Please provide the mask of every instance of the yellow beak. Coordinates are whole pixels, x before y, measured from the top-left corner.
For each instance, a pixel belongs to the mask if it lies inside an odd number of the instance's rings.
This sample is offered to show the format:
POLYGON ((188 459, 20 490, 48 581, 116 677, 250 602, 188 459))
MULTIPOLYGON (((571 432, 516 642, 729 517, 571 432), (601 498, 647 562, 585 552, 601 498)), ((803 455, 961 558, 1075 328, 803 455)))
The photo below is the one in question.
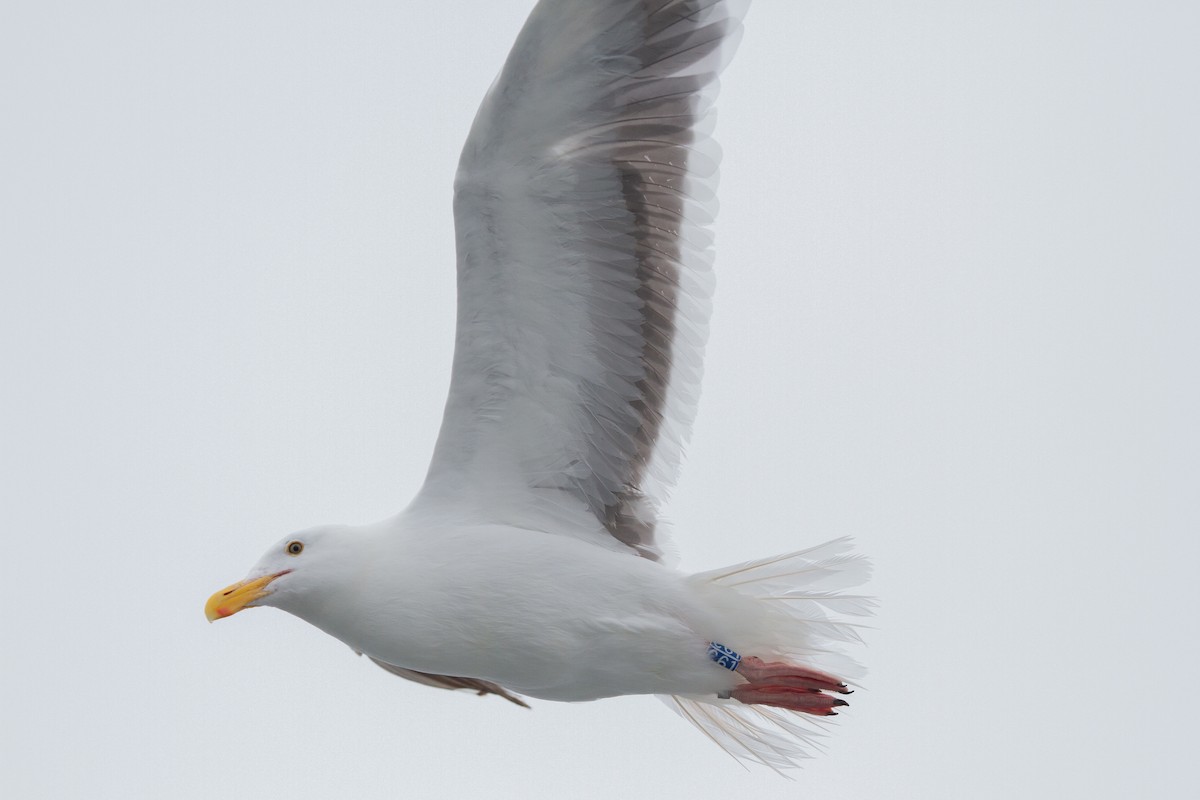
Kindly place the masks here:
POLYGON ((211 596, 205 606, 205 614, 209 622, 230 616, 245 608, 255 601, 271 593, 265 589, 275 579, 291 571, 287 570, 281 572, 260 577, 252 580, 242 581, 229 586, 211 596))

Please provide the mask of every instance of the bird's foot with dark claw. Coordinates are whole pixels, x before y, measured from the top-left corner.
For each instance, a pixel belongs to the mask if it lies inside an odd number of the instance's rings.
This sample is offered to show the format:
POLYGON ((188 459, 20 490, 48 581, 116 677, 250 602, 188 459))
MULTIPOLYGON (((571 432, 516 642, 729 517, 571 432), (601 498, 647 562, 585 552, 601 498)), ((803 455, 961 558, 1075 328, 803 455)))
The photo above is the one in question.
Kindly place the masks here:
POLYGON ((744 657, 735 671, 748 681, 730 690, 730 697, 743 703, 773 706, 820 716, 833 716, 838 713, 833 709, 847 705, 846 700, 825 693, 832 692, 848 695, 851 691, 845 683, 836 677, 805 666, 783 662, 767 662, 755 657, 744 657))
POLYGON ((756 657, 749 656, 741 659, 736 671, 751 684, 762 684, 767 683, 798 688, 806 688, 848 694, 853 693, 844 682, 834 676, 806 666, 784 662, 766 662, 756 657))
POLYGON ((848 705, 846 701, 815 689, 800 688, 769 684, 745 684, 730 690, 731 698, 743 703, 772 706, 819 716, 837 716, 835 708, 848 705))

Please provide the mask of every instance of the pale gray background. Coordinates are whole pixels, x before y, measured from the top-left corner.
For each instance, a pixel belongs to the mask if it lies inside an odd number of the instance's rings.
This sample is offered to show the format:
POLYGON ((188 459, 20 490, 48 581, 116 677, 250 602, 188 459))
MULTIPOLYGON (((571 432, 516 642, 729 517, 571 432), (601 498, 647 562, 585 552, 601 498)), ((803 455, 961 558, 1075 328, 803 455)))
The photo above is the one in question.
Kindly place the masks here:
POLYGON ((629 698, 574 706, 537 702, 533 710, 399 682, 293 617, 265 609, 210 627, 200 612, 208 594, 240 576, 277 536, 318 522, 375 520, 400 508, 422 478, 445 398, 453 328, 451 182, 462 137, 532 2, 48 2, 11 4, 0 27, 3 415, 0 577, 0 792, 6 797, 341 797, 1167 798, 1200 796, 1194 770, 1200 498, 1198 341, 1200 7, 1190 2, 757 2, 723 89, 718 135, 726 150, 716 298, 704 400, 672 514, 685 569, 709 568, 850 534, 876 560, 882 609, 865 655, 873 672, 824 754, 788 783, 763 770, 747 773, 653 699, 629 698))

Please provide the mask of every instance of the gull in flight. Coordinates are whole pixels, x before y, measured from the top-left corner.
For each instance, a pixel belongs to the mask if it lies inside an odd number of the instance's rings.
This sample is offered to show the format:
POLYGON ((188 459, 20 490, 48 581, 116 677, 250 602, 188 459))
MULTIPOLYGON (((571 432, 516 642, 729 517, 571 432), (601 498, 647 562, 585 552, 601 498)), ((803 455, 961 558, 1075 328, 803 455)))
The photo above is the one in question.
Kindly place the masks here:
POLYGON ((399 676, 434 687, 470 690, 525 705, 524 698, 578 702, 629 694, 658 695, 733 756, 781 770, 806 755, 844 699, 857 668, 839 649, 859 636, 846 617, 870 613, 871 600, 838 592, 864 580, 868 565, 842 541, 690 576, 665 564, 660 509, 673 482, 696 409, 707 329, 718 152, 710 136, 716 79, 740 35, 745 0, 541 0, 532 11, 496 81, 482 102, 463 149, 455 182, 458 299, 455 355, 444 419, 425 483, 402 513, 372 525, 319 527, 287 536, 269 549, 244 580, 213 594, 205 610, 211 621, 251 606, 274 606, 304 619, 399 676))

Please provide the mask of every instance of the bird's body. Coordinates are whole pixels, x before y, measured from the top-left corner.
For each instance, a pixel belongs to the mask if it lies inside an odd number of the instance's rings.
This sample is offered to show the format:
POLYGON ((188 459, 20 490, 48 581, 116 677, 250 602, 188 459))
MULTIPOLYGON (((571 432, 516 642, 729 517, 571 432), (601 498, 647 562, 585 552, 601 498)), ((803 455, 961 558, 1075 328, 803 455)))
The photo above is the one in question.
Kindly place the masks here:
POLYGON ((737 640, 719 606, 688 584, 683 575, 643 559, 609 551, 569 537, 499 525, 457 526, 413 525, 403 516, 375 526, 331 529, 306 543, 306 551, 318 552, 331 541, 346 541, 344 569, 354 578, 338 582, 315 603, 280 592, 273 604, 298 615, 359 651, 387 663, 426 673, 485 678, 513 691, 539 699, 579 701, 624 694, 713 694, 733 688, 737 677, 703 656, 708 640, 737 640))
POLYGON ((301 617, 397 674, 430 685, 571 702, 628 694, 660 694, 730 753, 774 767, 793 766, 813 734, 773 708, 826 717, 841 705, 852 663, 838 655, 836 643, 858 638, 839 615, 867 613, 869 601, 835 593, 863 579, 863 563, 842 542, 689 577, 666 566, 659 520, 696 408, 707 319, 717 155, 708 134, 716 78, 740 32, 740 0, 542 0, 533 11, 497 81, 484 100, 463 151, 455 186, 459 298, 455 360, 443 424, 426 482, 406 511, 373 526, 317 528, 288 537, 267 552, 247 578, 209 599, 208 618, 226 617, 249 605, 273 605, 301 617))

